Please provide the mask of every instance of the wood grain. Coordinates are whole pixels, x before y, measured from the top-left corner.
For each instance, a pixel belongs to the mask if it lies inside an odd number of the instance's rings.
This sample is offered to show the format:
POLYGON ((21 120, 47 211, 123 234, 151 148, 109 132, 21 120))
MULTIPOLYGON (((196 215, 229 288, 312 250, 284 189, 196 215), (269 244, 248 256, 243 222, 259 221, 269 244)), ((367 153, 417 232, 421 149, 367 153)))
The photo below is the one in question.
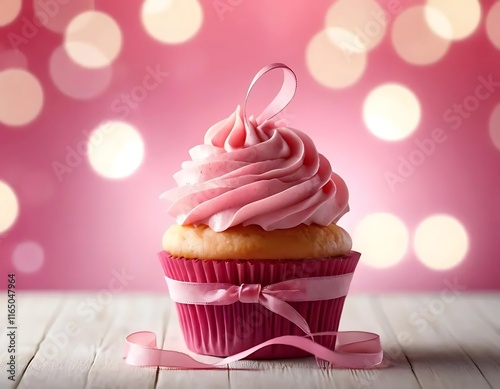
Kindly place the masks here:
MULTIPOLYGON (((384 348, 385 356, 382 368, 369 370, 319 369, 314 358, 268 361, 242 361, 231 364, 227 369, 196 371, 186 371, 151 368, 137 368, 124 364, 122 357, 125 336, 134 331, 145 330, 155 331, 163 347, 186 351, 174 306, 166 295, 144 294, 114 294, 110 296, 90 294, 23 293, 18 298, 17 383, 8 382, 5 372, 1 378, 0 388, 43 389, 69 388, 74 389, 113 388, 274 388, 399 388, 406 389, 429 388, 500 388, 500 294, 436 294, 371 296, 367 295, 349 296, 346 302, 340 329, 379 332, 384 348)), ((4 367, 7 360, 7 336, 0 337, 0 361, 4 367)), ((0 299, 0 307, 5 313, 6 299, 4 295, 0 299)), ((6 325, 3 320, 0 325, 5 335, 6 325)))
MULTIPOLYGON (((451 321, 464 338, 469 336, 468 325, 462 325, 469 320, 457 306, 458 297, 435 295, 424 295, 411 297, 405 296, 396 296, 380 298, 380 303, 385 314, 390 319, 388 321, 400 339, 400 344, 421 386, 425 388, 458 388, 491 389, 490 385, 476 365, 463 349, 462 345, 446 327, 445 323, 451 321), (453 321, 454 316, 459 316, 460 320, 453 321)), ((470 307, 465 314, 469 315, 470 307)))
MULTIPOLYGON (((0 388, 14 388, 18 387, 20 381, 23 379, 25 370, 32 362, 39 349, 40 344, 52 322, 54 321, 58 311, 62 305, 64 300, 63 296, 59 294, 48 294, 47 293, 34 295, 28 294, 21 294, 17 296, 17 325, 16 354, 17 369, 15 382, 8 380, 5 370, 8 356, 7 351, 6 321, 2 319, 2 335, 0 338, 0 361, 2 368, 2 373, 0 384, 0 388)), ((2 314, 6 312, 7 302, 6 293, 0 300, 0 307, 2 314)))

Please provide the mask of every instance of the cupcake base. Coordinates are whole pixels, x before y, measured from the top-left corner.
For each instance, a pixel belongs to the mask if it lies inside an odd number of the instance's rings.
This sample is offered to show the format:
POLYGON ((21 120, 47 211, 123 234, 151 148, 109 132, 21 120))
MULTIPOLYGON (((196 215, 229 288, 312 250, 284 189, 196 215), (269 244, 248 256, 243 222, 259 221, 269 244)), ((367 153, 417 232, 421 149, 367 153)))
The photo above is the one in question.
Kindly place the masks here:
MULTIPOLYGON (((199 354, 223 357, 238 353, 272 338, 285 335, 304 335, 303 331, 290 321, 268 310, 259 304, 238 303, 223 306, 182 304, 175 303, 185 341, 190 350, 199 354)), ((166 276, 175 280, 205 283, 231 283, 237 285, 244 283, 259 283, 263 286, 291 279, 311 277, 340 275, 354 272, 360 257, 360 253, 354 252, 342 257, 314 259, 250 260, 221 260, 217 261, 177 258, 164 251, 159 254, 161 263, 166 276)), ((306 320, 312 332, 337 331, 345 299, 341 297, 336 299, 308 302, 289 302, 306 320)), ((247 359, 273 359, 305 357, 310 354, 290 346, 273 345, 264 348, 250 355, 247 359)), ((326 347, 333 348, 336 340, 334 336, 324 336, 314 340, 326 347)))

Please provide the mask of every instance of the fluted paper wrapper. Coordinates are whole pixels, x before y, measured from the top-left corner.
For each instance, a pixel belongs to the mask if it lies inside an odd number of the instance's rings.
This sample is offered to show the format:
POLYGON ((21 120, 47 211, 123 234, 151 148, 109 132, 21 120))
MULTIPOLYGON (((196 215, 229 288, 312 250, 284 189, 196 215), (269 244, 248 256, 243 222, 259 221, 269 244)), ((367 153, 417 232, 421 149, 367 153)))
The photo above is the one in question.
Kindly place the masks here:
MULTIPOLYGON (((186 344, 190 350, 199 354, 223 357, 235 354, 275 337, 286 335, 305 335, 301 329, 288 320, 268 310, 260 304, 239 302, 229 305, 196 305, 175 303, 186 344)), ((176 280, 203 283, 231 283, 237 285, 244 283, 258 283, 264 286, 291 279, 311 277, 339 275, 354 272, 360 256, 358 252, 352 252, 348 255, 340 257, 315 259, 249 260, 204 260, 173 257, 166 251, 158 253, 166 276, 176 280)), ((308 302, 289 302, 307 321, 312 333, 338 330, 341 315, 345 297, 328 300, 308 302)), ((274 345, 263 348, 251 355, 248 359, 267 359, 305 357, 308 353, 290 346, 274 345)), ((335 344, 335 336, 321 336, 314 340, 327 347, 333 348, 335 344)))

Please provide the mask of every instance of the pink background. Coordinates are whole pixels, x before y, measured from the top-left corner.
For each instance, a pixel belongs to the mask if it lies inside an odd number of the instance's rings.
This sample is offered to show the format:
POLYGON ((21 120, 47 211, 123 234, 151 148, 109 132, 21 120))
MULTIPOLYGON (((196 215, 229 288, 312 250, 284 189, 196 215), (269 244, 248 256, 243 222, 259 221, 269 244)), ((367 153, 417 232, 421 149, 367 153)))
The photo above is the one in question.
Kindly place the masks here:
MULTIPOLYGON (((446 271, 430 270, 417 259, 411 243, 402 261, 390 268, 380 270, 361 263, 351 289, 358 291, 439 290, 455 280, 469 290, 500 289, 500 179, 500 151, 496 149, 488 133, 490 116, 500 99, 500 91, 495 91, 455 131, 443 119, 444 112, 473 92, 481 75, 500 80, 500 53, 487 38, 484 19, 494 0, 482 1, 482 22, 473 35, 452 45, 443 60, 428 66, 414 66, 399 58, 390 41, 391 17, 383 42, 369 54, 366 71, 357 83, 345 89, 329 89, 315 81, 306 66, 305 54, 308 43, 323 27, 326 13, 333 0, 299 1, 233 1, 232 9, 221 17, 216 11, 212 1, 203 1, 203 24, 192 40, 176 45, 162 44, 147 35, 140 19, 141 0, 103 1, 95 0, 95 8, 112 16, 122 29, 123 47, 110 69, 99 70, 71 79, 82 87, 111 71, 111 83, 101 95, 89 100, 72 99, 57 89, 49 73, 49 59, 64 37, 43 28, 16 53, 12 53, 7 33, 22 31, 22 17, 33 18, 32 1, 24 1, 21 15, 12 23, 0 29, 0 71, 13 66, 26 68, 41 81, 45 97, 42 113, 30 124, 16 129, 0 124, 0 178, 14 189, 19 199, 20 213, 16 223, 0 239, 0 258, 3 273, 18 273, 18 287, 26 289, 106 289, 115 272, 124 272, 132 278, 127 285, 128 290, 166 290, 156 253, 161 249, 161 234, 174 221, 166 215, 167 204, 158 199, 159 195, 173 185, 172 175, 188 157, 187 150, 202 141, 205 130, 212 124, 228 116, 243 99, 250 81, 259 68, 273 62, 282 62, 294 69, 300 81, 297 94, 284 115, 292 126, 308 133, 350 187, 352 211, 338 223, 351 232, 363 217, 374 212, 390 212, 402 220, 412 235, 419 222, 431 214, 446 213, 461 221, 468 233, 469 249, 466 257, 458 266, 446 271), (124 180, 110 180, 97 175, 85 160, 59 181, 52 168, 53 161, 65 162, 68 146, 72 148, 85 139, 82 130, 90 131, 108 119, 123 119, 123 114, 112 109, 115 100, 142 83, 148 66, 169 73, 164 81, 124 119, 141 133, 145 146, 144 162, 134 174, 124 180), (403 83, 419 97, 423 116, 416 131, 401 142, 386 142, 372 136, 362 119, 363 100, 373 88, 385 82, 403 83), (393 192, 384 178, 384 172, 397 170, 400 156, 407 156, 415 147, 415 141, 430 137, 436 127, 444 128, 449 138, 393 192), (37 242, 44 250, 44 262, 37 271, 24 273, 15 267, 12 258, 16 245, 26 240, 37 242)), ((276 82, 271 82, 257 93, 253 110, 257 113, 272 96, 276 82)), ((401 0, 403 9, 420 2, 401 0)))

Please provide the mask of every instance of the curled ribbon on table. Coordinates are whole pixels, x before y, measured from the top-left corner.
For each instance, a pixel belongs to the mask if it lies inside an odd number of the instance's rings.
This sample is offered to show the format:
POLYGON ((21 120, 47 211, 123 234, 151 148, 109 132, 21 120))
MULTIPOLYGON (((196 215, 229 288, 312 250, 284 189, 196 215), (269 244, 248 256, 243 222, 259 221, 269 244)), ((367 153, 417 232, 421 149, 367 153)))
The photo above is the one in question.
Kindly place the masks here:
POLYGON ((306 320, 286 301, 315 301, 333 299, 346 296, 353 273, 343 275, 301 278, 285 281, 263 287, 259 284, 247 284, 237 285, 222 283, 200 283, 179 281, 166 277, 171 298, 177 303, 203 305, 227 305, 235 303, 258 303, 275 313, 289 320, 298 326, 305 332, 305 336, 288 335, 274 338, 212 364, 200 362, 186 354, 172 350, 157 349, 155 334, 150 332, 138 332, 131 334, 126 338, 125 357, 126 363, 136 366, 155 366, 184 369, 206 369, 223 368, 228 364, 245 358, 258 350, 271 345, 285 345, 297 347, 329 363, 334 367, 355 368, 368 368, 377 366, 382 362, 383 354, 379 336, 373 333, 352 331, 342 332, 333 331, 316 333, 311 333, 306 320), (318 336, 337 336, 337 346, 333 351, 317 343, 312 339, 318 336))

